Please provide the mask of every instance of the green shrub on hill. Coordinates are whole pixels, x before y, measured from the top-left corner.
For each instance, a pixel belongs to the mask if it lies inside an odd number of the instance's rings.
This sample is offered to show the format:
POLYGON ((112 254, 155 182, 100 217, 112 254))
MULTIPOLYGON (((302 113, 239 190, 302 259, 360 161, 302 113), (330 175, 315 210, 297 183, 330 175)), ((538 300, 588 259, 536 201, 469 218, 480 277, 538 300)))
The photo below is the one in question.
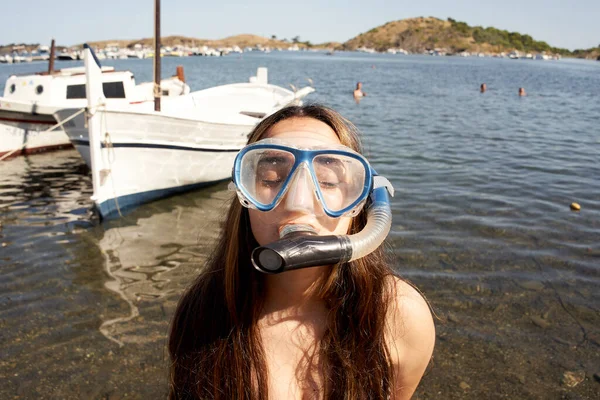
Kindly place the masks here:
POLYGON ((516 32, 510 32, 492 27, 484 28, 480 26, 470 27, 468 24, 448 18, 448 20, 452 25, 455 30, 466 36, 472 36, 476 43, 484 43, 509 49, 510 48, 526 52, 535 52, 552 51, 552 47, 543 41, 536 41, 529 35, 516 32))

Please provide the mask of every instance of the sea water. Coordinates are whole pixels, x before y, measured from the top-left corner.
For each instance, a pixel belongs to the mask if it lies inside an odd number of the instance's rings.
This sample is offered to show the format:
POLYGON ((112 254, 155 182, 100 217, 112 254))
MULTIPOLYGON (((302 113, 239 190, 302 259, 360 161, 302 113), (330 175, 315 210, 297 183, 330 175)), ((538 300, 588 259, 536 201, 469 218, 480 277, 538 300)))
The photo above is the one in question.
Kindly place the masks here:
MULTIPOLYGON (((434 357, 415 398, 598 398, 600 388, 600 328, 600 108, 600 63, 578 60, 547 61, 369 54, 277 51, 269 53, 247 53, 215 58, 162 58, 163 78, 175 74, 176 65, 183 65, 191 90, 248 80, 260 66, 268 67, 270 83, 300 88, 312 81, 317 91, 306 99, 332 106, 357 125, 364 137, 364 152, 376 170, 390 179, 397 191, 392 203, 394 220, 387 248, 395 257, 395 269, 424 293, 436 316, 437 341, 434 357), (351 93, 359 80, 367 96, 357 103, 351 93), (579 213, 569 209, 572 201, 582 205, 579 213), (518 87, 524 87, 528 96, 518 97, 518 87), (479 93, 480 83, 487 83, 487 92, 479 93)), ((181 293, 200 271, 220 230, 222 216, 233 195, 224 184, 144 205, 120 218, 100 223, 92 210, 90 173, 76 151, 70 150, 0 161, 0 372, 3 377, 0 398, 159 398, 167 392, 168 357, 165 346, 169 320, 181 293)), ((152 60, 106 60, 102 63, 133 71, 138 82, 152 80, 152 60)), ((26 74, 46 69, 43 63, 0 65, 0 86, 10 74, 26 74)), ((75 62, 57 62, 56 68, 83 64, 75 62)))

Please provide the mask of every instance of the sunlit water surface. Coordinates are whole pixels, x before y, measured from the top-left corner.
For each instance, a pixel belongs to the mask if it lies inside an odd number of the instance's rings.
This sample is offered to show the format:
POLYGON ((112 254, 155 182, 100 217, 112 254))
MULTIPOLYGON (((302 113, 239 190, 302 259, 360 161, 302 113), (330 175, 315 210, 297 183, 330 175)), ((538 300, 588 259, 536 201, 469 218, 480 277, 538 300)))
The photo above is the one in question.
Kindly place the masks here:
MULTIPOLYGON (((304 86, 311 77, 317 90, 309 99, 332 106, 355 123, 364 134, 365 153, 378 172, 388 177, 397 189, 393 202, 394 221, 388 249, 396 255, 396 270, 423 290, 437 315, 438 339, 433 361, 415 398, 549 398, 594 399, 600 396, 600 110, 600 63, 566 60, 549 62, 518 60, 409 56, 272 52, 212 58, 163 58, 163 76, 174 74, 176 65, 182 64, 192 90, 247 80, 259 66, 267 66, 272 84, 304 86), (362 80, 367 96, 357 105, 350 94, 356 82, 362 80), (570 211, 572 201, 581 204, 580 212, 570 211), (484 95, 477 90, 483 81, 489 89, 484 95), (518 87, 526 88, 527 97, 517 96, 518 87)), ((201 268, 220 229, 219 221, 232 195, 224 184, 145 205, 118 219, 99 223, 91 208, 91 178, 85 165, 74 150, 0 161, 0 356, 0 398, 163 398, 166 392, 168 359, 165 348, 169 320, 180 294, 201 268)), ((152 80, 152 60, 120 60, 104 63, 133 71, 138 82, 152 80)), ((0 83, 10 75, 44 70, 44 63, 0 66, 0 83)), ((80 64, 58 63, 58 67, 80 64)))

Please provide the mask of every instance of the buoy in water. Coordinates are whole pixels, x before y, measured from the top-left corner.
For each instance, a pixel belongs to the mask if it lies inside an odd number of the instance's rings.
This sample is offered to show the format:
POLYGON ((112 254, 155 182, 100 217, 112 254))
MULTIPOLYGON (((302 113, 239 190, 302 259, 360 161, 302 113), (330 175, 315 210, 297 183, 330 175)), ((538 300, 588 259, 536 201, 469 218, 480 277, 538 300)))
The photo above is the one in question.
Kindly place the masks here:
POLYGON ((571 210, 576 211, 580 211, 581 208, 579 204, 574 202, 570 205, 571 210))

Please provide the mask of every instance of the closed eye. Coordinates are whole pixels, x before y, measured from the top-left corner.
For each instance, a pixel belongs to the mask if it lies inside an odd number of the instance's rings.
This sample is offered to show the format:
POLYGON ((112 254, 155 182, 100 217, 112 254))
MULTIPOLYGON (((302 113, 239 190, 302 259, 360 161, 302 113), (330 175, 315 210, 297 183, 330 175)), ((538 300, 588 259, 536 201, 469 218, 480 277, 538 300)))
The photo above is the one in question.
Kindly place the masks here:
POLYGON ((262 179, 261 182, 263 186, 269 188, 273 188, 279 186, 282 182, 282 180, 280 179, 270 180, 266 179, 262 179))
POLYGON ((340 185, 339 184, 338 182, 320 181, 319 182, 320 186, 325 189, 331 189, 336 188, 340 185))

